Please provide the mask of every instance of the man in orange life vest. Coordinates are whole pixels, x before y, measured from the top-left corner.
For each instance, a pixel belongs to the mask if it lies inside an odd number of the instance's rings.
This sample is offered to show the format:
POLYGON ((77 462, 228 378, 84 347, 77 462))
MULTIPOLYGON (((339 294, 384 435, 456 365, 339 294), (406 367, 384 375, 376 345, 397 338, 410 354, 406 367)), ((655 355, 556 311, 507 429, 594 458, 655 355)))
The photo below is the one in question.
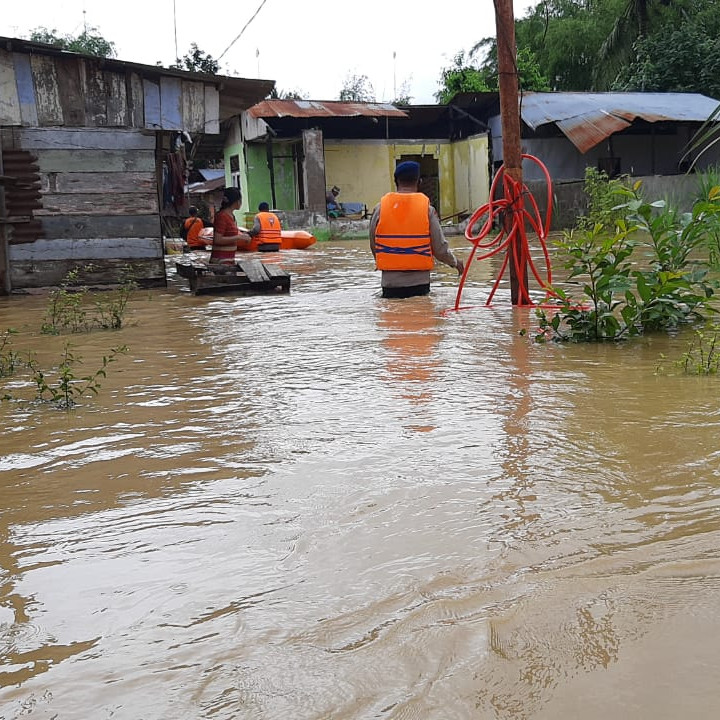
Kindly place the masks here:
POLYGON ((370 246, 376 261, 377 269, 382 271, 382 297, 401 298, 428 294, 430 290, 430 272, 434 265, 433 257, 457 270, 459 275, 464 271, 463 261, 453 256, 443 232, 436 210, 430 205, 429 198, 418 190, 420 167, 417 162, 405 161, 397 165, 394 175, 397 192, 386 193, 373 211, 369 225, 370 246))
POLYGON ((253 238, 257 237, 257 250, 263 252, 279 251, 281 244, 281 224, 279 218, 273 213, 269 211, 269 206, 267 202, 261 202, 258 207, 259 213, 255 216, 253 226, 248 233, 253 238))

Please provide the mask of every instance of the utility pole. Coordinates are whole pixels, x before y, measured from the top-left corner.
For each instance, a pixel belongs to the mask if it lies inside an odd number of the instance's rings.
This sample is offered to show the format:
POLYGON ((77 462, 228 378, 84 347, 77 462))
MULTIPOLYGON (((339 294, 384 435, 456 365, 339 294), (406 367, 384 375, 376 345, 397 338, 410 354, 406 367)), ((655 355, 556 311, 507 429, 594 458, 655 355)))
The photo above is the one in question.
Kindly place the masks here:
MULTIPOLYGON (((511 208, 504 219, 505 229, 508 233, 513 223, 513 215, 520 213, 523 201, 521 191, 523 179, 522 168, 521 129, 520 111, 518 102, 519 88, 517 66, 513 0, 494 0, 496 20, 496 30, 498 61, 498 78, 500 101, 504 169, 505 175, 511 182, 505 182, 505 192, 511 195, 507 198, 511 208)), ((527 258, 520 233, 516 233, 514 240, 509 249, 510 253, 509 267, 510 271, 511 299, 513 305, 527 305, 531 304, 527 289, 527 258)), ((525 223, 521 217, 520 222, 525 223)))

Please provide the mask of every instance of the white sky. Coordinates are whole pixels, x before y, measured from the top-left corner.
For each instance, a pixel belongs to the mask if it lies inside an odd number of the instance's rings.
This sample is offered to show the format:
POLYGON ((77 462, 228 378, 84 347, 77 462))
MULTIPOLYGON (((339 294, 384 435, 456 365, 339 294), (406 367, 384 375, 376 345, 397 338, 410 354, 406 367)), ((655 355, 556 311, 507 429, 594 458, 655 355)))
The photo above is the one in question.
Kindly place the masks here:
MULTIPOLYGON (((437 2, 397 0, 267 0, 242 36, 222 58, 220 73, 275 80, 279 91, 297 90, 315 100, 336 100, 349 75, 368 75, 378 101, 390 100, 406 86, 414 104, 434 103, 441 71, 459 50, 467 50, 483 37, 495 35, 494 0, 441 0, 437 2)), ((217 59, 230 45, 264 0, 231 0, 207 2, 200 0, 31 0, 2 0, 0 36, 27 37, 33 29, 42 25, 63 35, 81 33, 84 22, 99 29, 100 34, 114 43, 120 60, 149 64, 174 62, 176 27, 178 55, 186 55, 192 42, 217 59)), ((515 17, 522 17, 538 0, 514 0, 515 17)))

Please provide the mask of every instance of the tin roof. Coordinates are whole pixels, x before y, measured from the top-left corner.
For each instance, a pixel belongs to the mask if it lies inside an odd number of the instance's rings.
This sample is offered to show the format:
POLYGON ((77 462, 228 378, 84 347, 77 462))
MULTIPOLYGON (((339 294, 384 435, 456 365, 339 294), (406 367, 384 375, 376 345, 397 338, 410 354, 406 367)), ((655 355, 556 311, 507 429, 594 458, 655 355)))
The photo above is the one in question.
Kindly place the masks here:
POLYGON ((522 119, 533 131, 545 124, 554 123, 583 154, 614 133, 629 127, 634 120, 639 118, 651 123, 664 121, 687 122, 704 122, 718 106, 718 100, 696 93, 651 93, 641 92, 577 93, 569 92, 528 93, 522 95, 521 106, 522 119))
POLYGON ((359 116, 390 117, 402 118, 407 117, 407 113, 391 104, 387 103, 372 103, 302 100, 265 100, 249 108, 248 113, 254 118, 293 117, 297 118, 336 117, 355 117, 359 116))

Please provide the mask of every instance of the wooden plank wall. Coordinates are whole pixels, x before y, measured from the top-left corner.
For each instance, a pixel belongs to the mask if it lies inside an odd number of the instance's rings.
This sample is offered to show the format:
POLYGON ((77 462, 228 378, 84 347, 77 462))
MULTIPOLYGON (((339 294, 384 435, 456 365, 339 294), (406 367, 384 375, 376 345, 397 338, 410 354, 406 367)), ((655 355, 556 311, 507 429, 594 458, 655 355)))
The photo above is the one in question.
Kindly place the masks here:
POLYGON ((219 92, 214 84, 163 75, 162 70, 145 74, 136 68, 125 71, 109 70, 103 60, 0 50, 0 138, 8 149, 29 150, 37 159, 41 177, 42 208, 33 215, 42 222, 44 237, 30 242, 11 242, 9 249, 12 289, 47 286, 61 282, 66 272, 78 264, 93 263, 97 268, 93 282, 114 282, 125 264, 132 263, 144 285, 165 284, 165 277, 158 188, 161 182, 158 142, 160 130, 219 134, 219 92))
POLYGON ((65 273, 74 266, 92 264, 96 269, 93 275, 93 283, 110 283, 118 281, 124 264, 132 264, 142 285, 165 285, 165 275, 155 167, 156 159, 156 134, 139 129, 97 128, 24 128, 4 131, 5 137, 10 136, 14 147, 31 152, 37 159, 41 180, 42 208, 33 213, 42 223, 44 237, 28 243, 12 242, 10 248, 11 278, 14 289, 52 285, 62 280, 65 273))
POLYGON ((102 59, 93 59, 35 54, 13 53, 0 49, 0 126, 97 127, 131 127, 158 130, 184 130, 190 133, 219 134, 219 94, 215 85, 171 76, 144 77, 136 71, 119 72, 107 70, 102 59))

